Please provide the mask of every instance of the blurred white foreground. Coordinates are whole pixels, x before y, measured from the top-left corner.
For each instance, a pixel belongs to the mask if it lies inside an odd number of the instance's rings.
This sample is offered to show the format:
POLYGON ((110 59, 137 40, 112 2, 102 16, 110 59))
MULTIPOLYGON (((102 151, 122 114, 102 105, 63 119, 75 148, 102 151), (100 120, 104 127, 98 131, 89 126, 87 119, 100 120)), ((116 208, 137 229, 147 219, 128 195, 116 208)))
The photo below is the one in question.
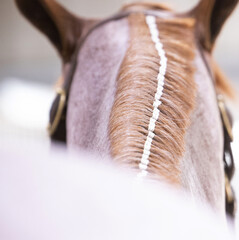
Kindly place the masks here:
POLYGON ((0 240, 43 240, 53 239, 64 240, 85 239, 90 240, 97 239, 101 240, 144 239, 156 239, 173 240, 177 239, 188 240, 234 239, 227 229, 225 223, 220 221, 207 208, 197 206, 181 193, 167 186, 147 184, 137 185, 133 176, 113 167, 109 162, 105 164, 95 156, 82 153, 69 157, 62 151, 51 153, 44 150, 31 149, 31 153, 25 154, 23 145, 19 151, 12 146, 0 153, 0 236, 0 240))

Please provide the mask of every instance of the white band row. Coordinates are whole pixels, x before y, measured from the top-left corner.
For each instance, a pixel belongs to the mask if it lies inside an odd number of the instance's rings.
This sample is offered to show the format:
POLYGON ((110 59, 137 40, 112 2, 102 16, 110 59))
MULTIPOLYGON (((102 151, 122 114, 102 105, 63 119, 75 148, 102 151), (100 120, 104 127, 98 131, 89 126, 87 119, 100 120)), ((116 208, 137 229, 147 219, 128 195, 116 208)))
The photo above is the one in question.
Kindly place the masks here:
POLYGON ((148 128, 148 133, 147 138, 145 142, 143 154, 141 160, 139 164, 140 173, 136 176, 139 178, 142 178, 147 176, 148 172, 147 171, 149 163, 149 158, 151 150, 152 142, 155 136, 154 130, 155 132, 156 121, 158 120, 160 113, 159 106, 162 104, 161 99, 163 93, 164 87, 165 76, 167 68, 167 61, 168 61, 165 53, 163 45, 160 40, 159 35, 159 33, 156 22, 156 17, 152 16, 146 16, 146 22, 149 28, 151 36, 151 38, 155 45, 155 47, 157 51, 160 58, 160 63, 159 72, 157 77, 158 85, 153 105, 154 108, 152 117, 150 118, 150 122, 148 128))

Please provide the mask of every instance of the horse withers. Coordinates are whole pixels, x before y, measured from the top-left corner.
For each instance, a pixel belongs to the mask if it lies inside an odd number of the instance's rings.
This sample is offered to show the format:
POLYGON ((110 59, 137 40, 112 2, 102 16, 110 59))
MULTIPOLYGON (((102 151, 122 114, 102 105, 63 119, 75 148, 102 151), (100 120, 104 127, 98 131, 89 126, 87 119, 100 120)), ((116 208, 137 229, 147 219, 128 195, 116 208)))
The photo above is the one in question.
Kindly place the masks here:
POLYGON ((74 16, 53 0, 16 0, 17 5, 25 16, 41 31, 45 34, 56 48, 62 60, 62 74, 64 80, 52 108, 49 130, 53 139, 66 142, 68 147, 91 150, 101 155, 110 155, 112 160, 134 170, 137 181, 150 178, 170 183, 188 190, 195 199, 209 203, 221 216, 225 218, 225 199, 232 199, 232 191, 228 183, 225 192, 225 184, 231 179, 233 170, 227 172, 225 179, 223 156, 230 152, 230 121, 221 97, 218 105, 217 96, 232 95, 232 91, 228 83, 222 75, 212 58, 212 51, 222 26, 237 4, 239 0, 201 0, 195 8, 185 13, 178 13, 158 4, 136 3, 125 6, 118 14, 103 20, 82 18, 74 16))

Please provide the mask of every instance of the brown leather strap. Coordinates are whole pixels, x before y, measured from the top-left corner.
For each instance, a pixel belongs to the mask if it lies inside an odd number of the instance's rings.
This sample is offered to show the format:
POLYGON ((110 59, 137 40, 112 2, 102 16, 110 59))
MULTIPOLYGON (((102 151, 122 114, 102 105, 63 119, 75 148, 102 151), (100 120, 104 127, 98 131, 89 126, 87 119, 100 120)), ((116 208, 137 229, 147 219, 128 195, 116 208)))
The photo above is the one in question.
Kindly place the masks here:
POLYGON ((229 217, 233 219, 235 218, 236 208, 236 197, 233 189, 231 185, 231 182, 234 175, 235 169, 234 159, 231 147, 231 144, 233 140, 232 127, 232 118, 230 114, 230 113, 226 107, 224 100, 221 95, 220 97, 219 95, 218 103, 220 111, 222 121, 223 125, 224 139, 224 151, 223 158, 224 162, 225 180, 225 184, 226 206, 226 211, 229 217))

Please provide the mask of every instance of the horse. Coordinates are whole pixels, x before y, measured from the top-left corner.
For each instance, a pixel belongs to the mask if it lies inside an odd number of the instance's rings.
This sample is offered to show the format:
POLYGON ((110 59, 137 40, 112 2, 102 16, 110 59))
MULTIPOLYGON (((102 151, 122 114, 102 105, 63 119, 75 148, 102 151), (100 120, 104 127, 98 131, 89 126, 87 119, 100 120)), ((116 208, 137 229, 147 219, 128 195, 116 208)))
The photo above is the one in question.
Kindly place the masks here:
POLYGON ((65 142, 69 148, 75 148, 93 151, 102 156, 110 156, 112 161, 133 171, 137 180, 141 182, 147 179, 166 182, 177 188, 186 189, 195 200, 210 204, 220 217, 225 218, 225 204, 230 215, 234 216, 234 195, 229 183, 233 174, 233 163, 227 165, 228 159, 233 162, 230 146, 232 139, 230 118, 225 106, 224 97, 233 97, 233 90, 214 60, 212 54, 217 38, 225 22, 237 5, 238 0, 201 0, 191 11, 179 13, 158 3, 134 3, 126 5, 115 15, 106 19, 87 19, 73 15, 54 0, 15 0, 23 15, 48 38, 57 50, 62 60, 62 81, 51 110, 49 132, 53 140, 65 142))

